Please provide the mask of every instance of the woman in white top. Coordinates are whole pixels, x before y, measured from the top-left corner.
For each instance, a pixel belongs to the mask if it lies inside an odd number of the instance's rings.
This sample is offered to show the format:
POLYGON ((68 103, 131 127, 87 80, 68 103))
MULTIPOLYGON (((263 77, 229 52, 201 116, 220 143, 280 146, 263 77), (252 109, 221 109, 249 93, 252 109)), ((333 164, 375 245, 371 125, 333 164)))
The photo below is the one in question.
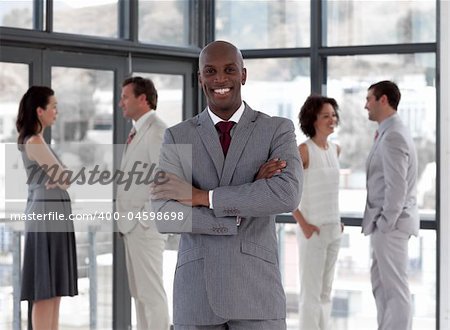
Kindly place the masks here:
POLYGON ((335 266, 338 254, 343 227, 341 226, 338 203, 339 179, 339 167, 338 156, 340 152, 340 147, 327 139, 333 133, 339 121, 337 102, 332 98, 320 96, 309 96, 301 109, 299 116, 300 126, 305 135, 310 138, 305 142, 299 145, 299 149, 304 169, 304 179, 302 199, 299 208, 294 211, 293 215, 300 227, 298 231, 300 287, 299 308, 299 329, 304 330, 328 329, 331 310, 331 292, 335 266))

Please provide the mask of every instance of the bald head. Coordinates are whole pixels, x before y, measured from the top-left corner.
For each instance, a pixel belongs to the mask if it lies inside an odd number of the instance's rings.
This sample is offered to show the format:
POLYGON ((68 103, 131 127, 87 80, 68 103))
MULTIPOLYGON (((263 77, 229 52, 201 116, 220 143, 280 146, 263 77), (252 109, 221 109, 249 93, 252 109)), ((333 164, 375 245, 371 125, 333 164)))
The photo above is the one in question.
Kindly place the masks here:
POLYGON ((228 120, 242 104, 241 91, 241 86, 245 84, 246 80, 246 70, 243 66, 243 60, 241 52, 232 44, 224 41, 214 41, 206 46, 201 52, 199 58, 199 70, 198 74, 199 80, 207 100, 208 105, 211 111, 224 120, 228 120))
POLYGON ((243 58, 242 54, 238 48, 232 44, 228 42, 218 40, 220 41, 214 41, 205 46, 200 53, 199 58, 199 65, 200 69, 204 64, 206 59, 210 58, 214 59, 222 57, 226 54, 232 54, 236 56, 239 62, 239 64, 243 69, 243 58))

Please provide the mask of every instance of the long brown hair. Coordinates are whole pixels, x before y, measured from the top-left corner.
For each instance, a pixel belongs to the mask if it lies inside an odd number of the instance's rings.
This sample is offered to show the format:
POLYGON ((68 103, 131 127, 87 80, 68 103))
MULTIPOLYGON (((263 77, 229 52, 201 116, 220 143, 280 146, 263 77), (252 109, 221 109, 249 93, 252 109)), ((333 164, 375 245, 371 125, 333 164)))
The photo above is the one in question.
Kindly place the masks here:
POLYGON ((16 128, 19 134, 18 141, 19 146, 24 143, 25 138, 41 131, 42 125, 40 122, 36 111, 38 107, 45 109, 49 102, 50 96, 54 96, 54 92, 51 88, 44 86, 31 86, 23 96, 20 102, 18 114, 16 122, 16 128))

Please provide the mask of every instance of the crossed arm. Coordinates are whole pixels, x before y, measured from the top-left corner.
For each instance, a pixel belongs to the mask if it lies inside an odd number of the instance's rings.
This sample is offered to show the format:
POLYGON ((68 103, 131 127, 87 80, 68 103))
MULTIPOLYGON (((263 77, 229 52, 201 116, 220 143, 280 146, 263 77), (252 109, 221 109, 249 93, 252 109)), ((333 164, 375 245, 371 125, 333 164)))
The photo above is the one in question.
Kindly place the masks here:
MULTIPOLYGON (((204 190, 199 189, 174 174, 168 173, 166 183, 159 185, 152 184, 151 189, 151 197, 154 204, 158 205, 158 201, 167 201, 165 206, 161 207, 158 212, 167 212, 167 210, 183 215, 183 222, 167 222, 165 223, 157 222, 158 230, 163 233, 179 232, 189 232, 201 234, 233 235, 237 233, 236 216, 228 216, 216 217, 212 209, 209 208, 209 192, 204 190)), ((276 159, 272 159, 265 163, 261 166, 254 180, 267 179, 271 179, 276 173, 281 173, 282 169, 286 167, 286 162, 276 159)))
MULTIPOLYGON (((202 190, 185 181, 179 165, 166 159, 163 152, 161 156, 161 162, 166 163, 173 174, 168 174, 168 183, 152 186, 151 191, 154 209, 158 212, 164 212, 168 210, 172 212, 183 212, 190 221, 184 224, 165 222, 156 223, 160 232, 187 232, 199 234, 209 234, 232 235, 237 233, 236 216, 247 217, 267 216, 290 211, 299 204, 302 179, 302 172, 292 123, 287 126, 285 121, 280 127, 280 131, 272 142, 271 150, 268 161, 261 165, 252 182, 234 186, 223 186, 213 189, 213 201, 214 209, 209 208, 208 191, 202 190), (217 226, 225 228, 224 230, 214 231, 217 226)), ((173 139, 170 134, 166 134, 166 143, 173 144, 173 139)))
MULTIPOLYGON (((171 173, 167 173, 166 178, 167 182, 158 185, 154 184, 151 185, 151 189, 152 199, 156 199, 175 200, 182 204, 189 206, 201 206, 208 207, 210 206, 209 199, 209 191, 198 189, 176 175, 171 173)), ((257 175, 255 177, 255 181, 261 179, 270 179, 276 174, 281 173, 282 169, 286 167, 286 161, 276 159, 272 159, 261 165, 257 175)))
POLYGON ((46 189, 52 189, 57 187, 64 190, 68 189, 70 185, 66 181, 64 178, 64 171, 65 167, 55 156, 52 152, 47 144, 44 140, 42 136, 38 135, 34 135, 29 139, 25 145, 25 149, 27 156, 30 160, 36 161, 41 168, 50 176, 50 180, 45 183, 46 189))

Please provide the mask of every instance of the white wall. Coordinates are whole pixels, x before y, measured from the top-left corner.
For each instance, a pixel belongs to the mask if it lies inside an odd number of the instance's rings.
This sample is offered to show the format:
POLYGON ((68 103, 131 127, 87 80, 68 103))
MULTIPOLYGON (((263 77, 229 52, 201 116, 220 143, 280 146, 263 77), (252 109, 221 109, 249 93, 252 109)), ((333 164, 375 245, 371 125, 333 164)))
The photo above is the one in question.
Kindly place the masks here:
POLYGON ((440 72, 441 86, 440 128, 441 132, 440 144, 440 154, 441 158, 440 165, 441 180, 440 197, 440 209, 441 215, 440 222, 441 228, 440 232, 441 236, 440 249, 440 274, 441 278, 440 283, 440 329, 450 329, 450 243, 450 175, 449 171, 450 167, 450 99, 449 95, 450 89, 450 63, 449 59, 450 55, 450 23, 450 1, 446 0, 440 0, 441 12, 440 22, 441 46, 441 50, 440 54, 441 68, 440 72))

